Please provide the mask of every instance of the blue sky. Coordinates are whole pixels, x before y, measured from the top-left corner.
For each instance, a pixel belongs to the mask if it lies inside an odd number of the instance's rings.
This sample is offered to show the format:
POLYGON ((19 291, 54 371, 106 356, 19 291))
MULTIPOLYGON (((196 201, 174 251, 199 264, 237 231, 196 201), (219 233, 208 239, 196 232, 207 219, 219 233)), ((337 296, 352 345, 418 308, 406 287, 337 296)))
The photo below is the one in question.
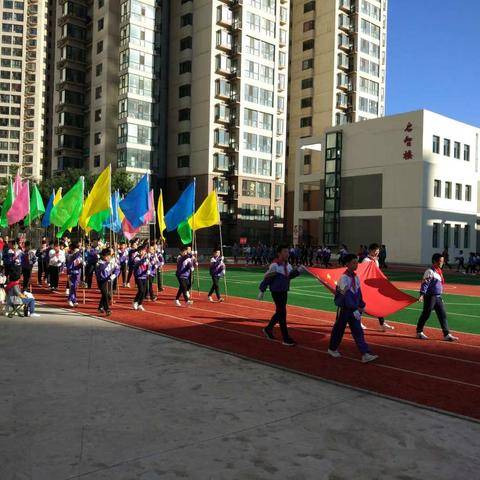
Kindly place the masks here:
POLYGON ((387 86, 386 99, 386 111, 387 115, 424 108, 480 127, 480 0, 471 1, 461 0, 390 0, 388 16, 387 86))

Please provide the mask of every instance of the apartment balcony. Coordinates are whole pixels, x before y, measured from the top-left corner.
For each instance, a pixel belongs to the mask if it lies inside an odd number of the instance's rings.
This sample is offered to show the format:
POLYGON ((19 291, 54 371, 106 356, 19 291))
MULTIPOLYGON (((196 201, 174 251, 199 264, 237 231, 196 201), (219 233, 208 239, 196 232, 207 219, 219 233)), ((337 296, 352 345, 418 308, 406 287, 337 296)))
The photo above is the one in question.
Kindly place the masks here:
POLYGON ((227 172, 229 171, 230 161, 230 157, 227 155, 223 153, 215 153, 214 156, 214 167, 215 171, 220 172, 227 172))
POLYGON ((342 13, 340 13, 338 19, 338 28, 346 32, 350 32, 352 28, 352 24, 350 19, 351 18, 346 15, 342 13))
POLYGON ((347 34, 341 32, 338 36, 338 48, 342 49, 344 51, 349 52, 353 49, 353 44, 350 38, 347 34))
POLYGON ((280 20, 279 18, 280 25, 286 25, 288 22, 288 11, 286 8, 282 7, 280 9, 280 20))
POLYGON ((222 5, 222 6, 217 7, 217 24, 219 25, 228 27, 232 25, 233 16, 231 10, 227 7, 222 5))
POLYGON ((224 30, 218 30, 216 33, 216 48, 224 51, 229 52, 232 50, 232 38, 230 34, 224 30))
POLYGON ((350 13, 352 8, 351 1, 352 0, 339 0, 339 8, 344 11, 350 13))
POLYGON ((221 104, 216 104, 215 106, 215 110, 214 121, 217 123, 229 124, 231 120, 231 115, 229 107, 225 105, 221 104))
POLYGON ((232 23, 231 27, 233 31, 239 31, 243 28, 241 19, 237 18, 234 18, 232 22, 232 23))
POLYGON ((244 0, 231 0, 231 4, 230 2, 232 8, 238 8, 243 6, 244 2, 244 0))
POLYGON ((233 91, 232 91, 229 98, 231 103, 238 104, 241 102, 241 96, 239 92, 233 91))
POLYGON ((351 103, 350 99, 347 94, 339 93, 337 94, 336 107, 339 109, 347 109, 351 107, 351 103))
POLYGON ((352 83, 349 77, 349 76, 344 73, 338 73, 337 76, 337 88, 344 90, 350 90, 352 87, 352 83))

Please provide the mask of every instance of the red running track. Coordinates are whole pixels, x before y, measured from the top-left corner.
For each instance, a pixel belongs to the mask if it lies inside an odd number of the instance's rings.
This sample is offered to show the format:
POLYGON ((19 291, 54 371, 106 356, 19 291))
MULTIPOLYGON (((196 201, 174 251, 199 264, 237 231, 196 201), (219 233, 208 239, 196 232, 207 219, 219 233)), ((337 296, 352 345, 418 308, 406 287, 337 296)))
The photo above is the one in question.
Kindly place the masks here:
MULTIPOLYGON (((342 358, 333 360, 326 352, 334 314, 307 308, 288 306, 288 319, 292 337, 299 343, 295 348, 284 347, 281 343, 266 340, 261 330, 273 313, 273 304, 233 296, 221 304, 208 302, 205 294, 194 293, 194 305, 187 307, 175 307, 173 300, 174 289, 167 287, 156 302, 144 301, 145 312, 133 311, 131 302, 136 289, 121 289, 121 298, 116 297, 110 321, 166 335, 291 370, 425 406, 480 420, 480 336, 461 333, 459 343, 444 342, 439 329, 427 327, 426 332, 430 337, 429 341, 416 340, 414 326, 396 323, 394 333, 380 333, 376 319, 366 319, 367 327, 366 338, 372 350, 381 357, 372 364, 361 364, 359 352, 348 332, 341 346, 342 358)), ((63 289, 62 294, 52 294, 44 289, 36 288, 34 292, 38 301, 52 306, 65 308, 67 304, 63 289)), ((87 290, 87 303, 79 305, 78 311, 98 317, 97 310, 99 295, 97 290, 87 290)))

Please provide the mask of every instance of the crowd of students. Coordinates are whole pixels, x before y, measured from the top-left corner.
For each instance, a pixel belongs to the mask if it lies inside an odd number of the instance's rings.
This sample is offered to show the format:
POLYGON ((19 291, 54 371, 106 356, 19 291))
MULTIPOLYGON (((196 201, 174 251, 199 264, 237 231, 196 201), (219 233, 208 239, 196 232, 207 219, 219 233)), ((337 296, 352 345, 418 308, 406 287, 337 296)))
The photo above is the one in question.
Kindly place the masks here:
MULTIPOLYGON (((165 253, 161 242, 133 240, 128 243, 120 242, 111 246, 96 240, 89 243, 71 242, 66 238, 48 241, 45 237, 37 249, 33 250, 29 241, 0 237, 0 252, 2 263, 0 267, 0 291, 4 291, 7 305, 9 298, 14 298, 23 305, 26 316, 35 315, 35 301, 31 292, 32 271, 36 265, 38 286, 46 285, 52 292, 58 292, 60 273, 65 272, 67 276, 66 292, 68 305, 73 308, 78 306, 78 288, 92 289, 94 275, 100 294, 98 312, 110 316, 112 295, 118 290, 119 283, 126 288, 130 288, 130 281, 134 278, 137 291, 132 303, 132 309, 144 311, 143 302, 148 298, 154 303, 157 299, 155 284, 158 292, 163 290, 162 271, 165 261, 165 253)), ((340 357, 339 347, 347 324, 362 355, 362 362, 369 362, 379 358, 370 349, 364 338, 362 318, 365 307, 359 279, 356 271, 359 262, 375 262, 377 266, 385 265, 386 251, 384 246, 372 244, 360 248, 359 255, 350 253, 344 244, 340 250, 338 260, 345 270, 338 282, 334 299, 337 310, 336 320, 332 330, 328 352, 334 358, 340 357)), ((258 299, 262 300, 266 290, 270 289, 275 305, 275 313, 263 331, 268 339, 275 340, 274 327, 279 324, 284 346, 295 346, 297 342, 289 335, 287 323, 287 306, 290 281, 306 271, 311 262, 310 249, 282 246, 276 248, 261 246, 249 250, 249 262, 270 262, 269 267, 259 287, 258 299)), ((423 302, 423 309, 417 324, 416 335, 418 339, 428 340, 423 329, 432 312, 436 313, 446 342, 459 340, 450 333, 444 304, 442 298, 444 281, 443 270, 446 256, 444 252, 433 255, 431 266, 425 271, 419 293, 419 301, 423 302)), ((192 274, 198 266, 197 253, 189 246, 182 246, 176 261, 176 277, 178 281, 178 289, 174 301, 176 306, 182 307, 181 297, 187 306, 193 304, 192 294, 192 274)), ((220 280, 226 273, 224 258, 216 247, 210 260, 209 269, 212 285, 207 295, 209 302, 224 302, 220 290, 220 280)), ((327 268, 330 264, 331 251, 326 247, 317 247, 314 260, 327 268)), ((395 328, 379 317, 380 328, 384 332, 395 328)))

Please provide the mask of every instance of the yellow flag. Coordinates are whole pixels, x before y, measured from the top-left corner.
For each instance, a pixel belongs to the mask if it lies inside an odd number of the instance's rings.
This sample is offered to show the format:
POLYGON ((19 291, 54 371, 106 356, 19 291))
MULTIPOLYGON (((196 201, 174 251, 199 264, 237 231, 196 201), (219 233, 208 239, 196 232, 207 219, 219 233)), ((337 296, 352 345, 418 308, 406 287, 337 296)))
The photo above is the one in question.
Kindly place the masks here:
POLYGON ((163 193, 160 189, 160 193, 157 206, 157 215, 160 233, 160 236, 163 240, 164 238, 163 232, 166 230, 166 225, 164 215, 163 197, 163 193))
POLYGON ((53 206, 55 206, 62 198, 62 187, 59 187, 59 188, 55 194, 53 202, 53 206))
POLYGON ((88 231, 88 223, 91 217, 97 213, 102 212, 111 208, 111 167, 109 164, 97 179, 84 204, 81 216, 78 224, 86 231, 88 231))
POLYGON ((194 214, 189 220, 189 224, 192 230, 197 230, 219 224, 219 215, 217 197, 216 192, 212 191, 206 198, 198 209, 194 214))

